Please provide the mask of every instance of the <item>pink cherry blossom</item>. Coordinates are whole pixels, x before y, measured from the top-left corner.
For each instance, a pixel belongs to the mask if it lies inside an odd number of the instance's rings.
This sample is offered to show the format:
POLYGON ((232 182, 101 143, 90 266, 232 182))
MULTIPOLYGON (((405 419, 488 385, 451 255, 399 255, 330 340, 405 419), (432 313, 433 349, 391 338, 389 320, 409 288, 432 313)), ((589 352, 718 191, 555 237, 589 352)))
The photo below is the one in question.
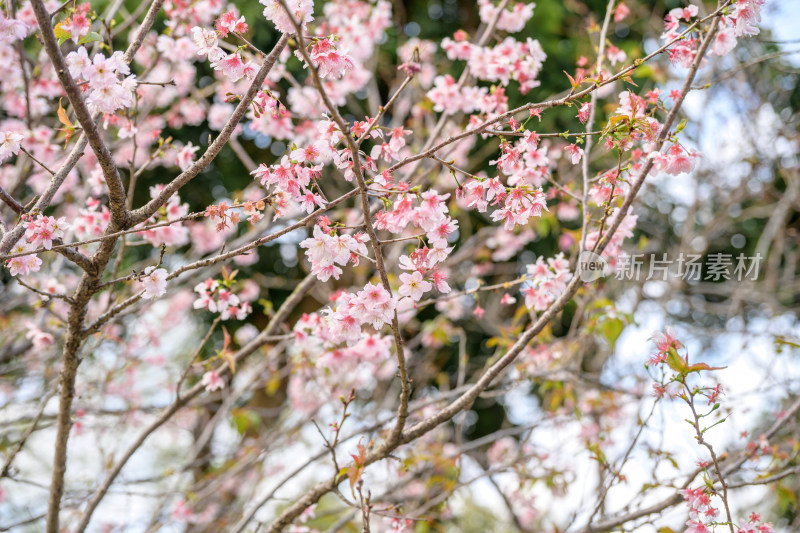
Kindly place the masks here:
POLYGON ((17 155, 21 148, 20 143, 24 138, 22 134, 12 131, 0 132, 0 162, 1 162, 13 155, 17 155))
POLYGON ((577 116, 581 123, 585 124, 588 120, 591 107, 591 103, 587 102, 582 104, 580 108, 577 116))
POLYGON ((295 29, 292 23, 292 18, 303 28, 309 22, 314 21, 313 12, 313 0, 287 0, 286 2, 291 18, 278 0, 259 0, 260 3, 265 6, 263 13, 265 17, 273 22, 278 30, 284 33, 295 34, 295 29))
POLYGON ((215 370, 210 370, 205 372, 201 380, 201 383, 205 388, 207 392, 211 392, 222 389, 225 385, 224 381, 215 370))
POLYGON ((35 219, 30 219, 27 224, 25 236, 29 243, 34 247, 43 247, 48 250, 52 249, 53 241, 64 237, 64 233, 70 226, 66 221, 65 217, 56 218, 49 216, 38 215, 35 219))
POLYGON ((624 2, 620 2, 616 7, 614 11, 614 22, 620 22, 626 18, 630 13, 630 9, 624 2))
POLYGON ((354 64, 344 51, 337 48, 333 35, 325 39, 316 41, 311 45, 310 58, 313 64, 317 67, 320 77, 325 78, 339 78, 343 76, 354 68, 354 64))
POLYGON ((574 165, 579 163, 584 154, 584 150, 575 144, 572 144, 565 147, 564 149, 570 160, 574 165))
MULTIPOLYGON (((522 31, 528 21, 532 18, 535 5, 534 3, 515 2, 510 10, 504 10, 499 17, 497 24, 498 29, 512 33, 522 31)), ((479 12, 482 21, 487 24, 493 20, 496 16, 498 8, 489 0, 478 0, 479 12)))
POLYGON ((398 291, 400 295, 409 297, 415 302, 419 301, 424 293, 432 289, 433 285, 429 282, 424 280, 422 275, 418 270, 411 273, 404 273, 400 274, 400 280, 402 284, 398 291))
POLYGON ((247 32, 248 27, 243 16, 238 16, 236 11, 231 10, 222 14, 217 20, 215 24, 216 31, 223 37, 227 37, 228 33, 231 32, 243 34, 247 32))
POLYGON ((166 269, 149 266, 144 271, 144 275, 139 281, 144 290, 141 298, 150 299, 156 298, 165 294, 167 282, 166 278, 168 274, 166 269))
POLYGON ((28 253, 36 248, 32 245, 24 243, 19 243, 11 249, 11 254, 27 253, 28 254, 6 260, 6 266, 12 276, 25 275, 39 271, 43 261, 35 254, 28 253))
POLYGON ((731 52, 737 46, 737 40, 733 26, 728 26, 720 29, 717 33, 711 47, 711 52, 718 56, 724 56, 731 52))

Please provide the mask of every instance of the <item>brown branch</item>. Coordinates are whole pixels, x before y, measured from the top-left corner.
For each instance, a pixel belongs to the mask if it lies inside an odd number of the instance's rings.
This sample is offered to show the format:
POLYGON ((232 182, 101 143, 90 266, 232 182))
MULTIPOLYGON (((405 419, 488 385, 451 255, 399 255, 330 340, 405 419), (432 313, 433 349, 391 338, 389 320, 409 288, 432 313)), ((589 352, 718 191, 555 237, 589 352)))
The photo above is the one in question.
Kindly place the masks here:
POLYGON ((96 124, 84 100, 80 89, 72 77, 54 34, 50 15, 42 0, 30 0, 33 10, 40 28, 45 50, 55 70, 60 83, 72 105, 75 115, 83 130, 103 172, 104 179, 108 188, 109 202, 112 219, 118 226, 124 227, 128 217, 125 207, 125 190, 115 162, 106 144, 101 137, 96 124))
POLYGON ((49 173, 52 176, 56 174, 42 162, 35 157, 22 147, 20 147, 20 151, 27 155, 30 159, 36 163, 49 173))
POLYGON ((19 215, 23 213, 24 207, 17 201, 0 185, 0 199, 7 205, 16 213, 19 215))

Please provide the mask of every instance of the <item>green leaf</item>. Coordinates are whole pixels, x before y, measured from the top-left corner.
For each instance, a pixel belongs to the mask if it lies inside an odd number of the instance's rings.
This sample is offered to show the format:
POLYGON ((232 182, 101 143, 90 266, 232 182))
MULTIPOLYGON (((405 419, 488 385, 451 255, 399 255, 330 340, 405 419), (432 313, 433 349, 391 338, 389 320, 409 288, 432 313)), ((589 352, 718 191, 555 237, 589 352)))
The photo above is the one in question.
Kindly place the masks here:
POLYGON ((610 348, 613 349, 617 340, 621 334, 625 326, 624 320, 614 317, 602 321, 599 325, 598 329, 603 338, 606 340, 610 348))
POLYGON ((244 434, 248 429, 260 426, 262 421, 260 416, 253 410, 242 408, 237 408, 232 410, 232 419, 234 427, 239 434, 244 434))
POLYGON ((685 361, 679 356, 677 352, 674 348, 670 348, 668 352, 668 356, 666 361, 669 367, 682 375, 686 375, 687 371, 687 365, 685 361))
POLYGON ((59 45, 72 37, 70 32, 64 28, 64 21, 60 21, 53 29, 55 36, 58 40, 59 45))
POLYGON ((269 316, 272 315, 274 311, 274 307, 273 302, 264 298, 260 298, 257 302, 263 307, 265 316, 269 316))
POLYGON ((609 133, 610 131, 615 129, 621 122, 625 121, 629 121, 631 119, 626 115, 615 115, 610 118, 608 123, 605 126, 602 131, 602 135, 603 137, 609 133))
POLYGON ((79 39, 78 44, 84 44, 90 42, 99 41, 103 40, 102 36, 96 32, 90 32, 85 36, 79 39))
POLYGON ((686 367, 685 372, 686 374, 694 372, 698 372, 706 370, 721 370, 727 367, 711 367, 705 363, 697 363, 690 366, 686 367))

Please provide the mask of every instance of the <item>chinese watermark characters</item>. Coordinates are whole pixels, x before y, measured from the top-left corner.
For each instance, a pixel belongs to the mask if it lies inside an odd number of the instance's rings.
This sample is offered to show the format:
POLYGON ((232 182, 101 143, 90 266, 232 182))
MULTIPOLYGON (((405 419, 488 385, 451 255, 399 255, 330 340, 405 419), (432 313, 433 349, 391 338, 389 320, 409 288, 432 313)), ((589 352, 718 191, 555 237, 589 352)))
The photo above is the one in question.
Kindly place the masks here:
POLYGON ((611 268, 605 258, 585 250, 579 257, 580 278, 585 282, 589 282, 612 273, 617 280, 641 281, 659 280, 664 281, 679 279, 689 282, 709 281, 713 282, 757 280, 762 258, 761 253, 751 257, 741 253, 737 255, 722 253, 714 253, 707 255, 682 253, 676 258, 669 258, 666 253, 656 254, 624 254, 618 257, 611 268))

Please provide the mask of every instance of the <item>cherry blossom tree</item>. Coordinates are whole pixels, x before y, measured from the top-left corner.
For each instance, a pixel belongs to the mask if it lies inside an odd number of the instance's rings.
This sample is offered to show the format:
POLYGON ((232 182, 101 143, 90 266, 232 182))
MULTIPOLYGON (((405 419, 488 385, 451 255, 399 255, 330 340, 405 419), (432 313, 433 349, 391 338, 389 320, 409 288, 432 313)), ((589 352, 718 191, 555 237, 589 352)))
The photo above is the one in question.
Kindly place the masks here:
MULTIPOLYGON (((384 0, 260 0, 260 4, 220 0, 123 2, 8 1, 0 14, 0 51, 7 64, 0 121, 0 257, 2 263, 0 419, 4 421, 0 478, 0 528, 44 531, 489 531, 792 531, 796 517, 736 496, 755 490, 797 491, 799 402, 794 375, 768 401, 774 416, 746 419, 725 384, 733 359, 715 357, 685 329, 652 331, 652 344, 637 344, 638 365, 623 381, 602 373, 621 335, 638 325, 609 276, 623 277, 658 231, 648 196, 715 172, 704 164, 722 145, 702 146, 692 112, 693 95, 724 85, 726 75, 776 57, 748 63, 736 53, 759 36, 764 0, 725 0, 652 6, 647 2, 518 2, 483 0, 468 6, 476 24, 419 38, 401 3, 384 0), (539 9, 575 10, 583 24, 564 70, 538 28, 539 9), (504 508, 474 515, 484 495, 504 508), (675 433, 685 434, 691 445, 675 450, 675 433), (515 414, 534 404, 536 416, 515 414)), ((752 208, 773 211, 753 252, 770 260, 762 275, 704 242, 705 271, 715 283, 739 274, 795 279, 799 244, 776 240, 798 219, 797 142, 786 119, 763 127, 779 136, 774 205, 752 196, 752 208)), ((772 337, 776 350, 798 350, 796 319, 772 337)), ((669 234, 659 251, 683 252, 669 234)), ((638 294, 653 289, 629 277, 638 294)), ((712 201, 730 192, 722 182, 712 201)))

